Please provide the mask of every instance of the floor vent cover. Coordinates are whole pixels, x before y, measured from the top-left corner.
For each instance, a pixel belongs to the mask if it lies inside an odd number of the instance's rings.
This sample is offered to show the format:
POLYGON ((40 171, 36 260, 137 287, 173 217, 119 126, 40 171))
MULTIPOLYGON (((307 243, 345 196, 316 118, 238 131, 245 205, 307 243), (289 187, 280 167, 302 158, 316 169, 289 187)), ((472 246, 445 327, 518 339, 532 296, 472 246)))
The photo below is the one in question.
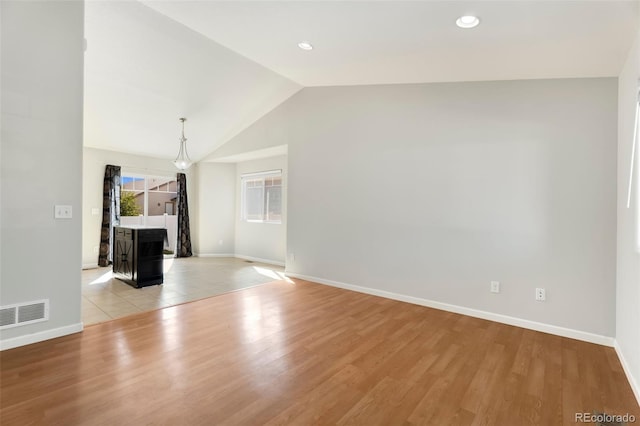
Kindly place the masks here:
POLYGON ((0 307, 0 329, 8 328, 23 325, 49 320, 49 300, 47 299, 35 301, 22 303, 4 306, 0 307))

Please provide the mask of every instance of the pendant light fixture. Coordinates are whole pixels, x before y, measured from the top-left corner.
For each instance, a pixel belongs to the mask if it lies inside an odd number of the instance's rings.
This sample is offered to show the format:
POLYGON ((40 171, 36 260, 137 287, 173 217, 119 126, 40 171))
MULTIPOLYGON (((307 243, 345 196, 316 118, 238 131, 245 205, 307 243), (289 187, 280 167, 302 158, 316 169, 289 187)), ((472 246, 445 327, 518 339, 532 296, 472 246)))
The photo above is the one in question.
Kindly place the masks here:
POLYGON ((174 161, 174 164, 178 169, 183 171, 188 169, 192 164, 192 162, 187 153, 186 142, 187 140, 184 135, 184 123, 186 120, 186 118, 180 118, 182 125, 182 134, 180 139, 180 146, 178 155, 174 161))

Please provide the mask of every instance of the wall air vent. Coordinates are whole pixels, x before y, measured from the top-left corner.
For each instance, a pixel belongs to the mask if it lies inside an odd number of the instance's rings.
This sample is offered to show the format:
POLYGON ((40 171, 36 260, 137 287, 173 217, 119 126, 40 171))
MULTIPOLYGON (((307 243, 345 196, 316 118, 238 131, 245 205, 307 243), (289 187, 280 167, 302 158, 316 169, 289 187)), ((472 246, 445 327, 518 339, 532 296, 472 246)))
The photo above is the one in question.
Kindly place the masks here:
POLYGON ((47 321, 49 318, 49 300, 47 299, 22 303, 4 306, 0 307, 0 329, 9 328, 38 322, 47 321))
POLYGON ((15 324, 16 320, 17 307, 8 307, 0 309, 0 327, 3 327, 15 324))

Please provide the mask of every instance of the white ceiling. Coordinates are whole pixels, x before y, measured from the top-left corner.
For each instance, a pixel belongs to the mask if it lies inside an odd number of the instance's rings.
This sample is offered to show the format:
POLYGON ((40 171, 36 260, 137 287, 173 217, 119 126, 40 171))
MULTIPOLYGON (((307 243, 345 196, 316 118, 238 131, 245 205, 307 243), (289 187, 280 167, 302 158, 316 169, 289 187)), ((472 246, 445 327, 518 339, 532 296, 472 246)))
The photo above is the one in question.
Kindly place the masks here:
POLYGON ((185 131, 189 155, 194 160, 199 160, 299 90, 299 85, 231 51, 137 2, 129 1, 87 2, 85 9, 85 36, 87 40, 85 69, 84 145, 92 147, 173 160, 178 153, 181 124, 178 119, 186 116, 185 131))
POLYGON ((638 1, 553 1, 455 1, 180 1, 107 2, 89 1, 86 5, 86 34, 85 145, 170 159, 178 153, 179 117, 186 116, 189 153, 194 160, 201 159, 304 86, 416 83, 422 82, 618 76, 637 28, 638 1), (480 26, 464 31, 453 24, 458 16, 471 13, 481 17, 480 26), (305 39, 316 47, 310 52, 300 50, 296 44, 305 39))
POLYGON ((145 1, 150 7, 256 62, 304 86, 318 86, 544 78, 569 77, 617 76, 628 50, 637 19, 637 1, 454 1, 443 1, 209 1, 145 1), (463 14, 475 14, 482 22, 474 29, 463 30, 455 26, 455 20, 463 14), (303 40, 311 42, 315 48, 311 53, 300 50, 296 44, 303 40))

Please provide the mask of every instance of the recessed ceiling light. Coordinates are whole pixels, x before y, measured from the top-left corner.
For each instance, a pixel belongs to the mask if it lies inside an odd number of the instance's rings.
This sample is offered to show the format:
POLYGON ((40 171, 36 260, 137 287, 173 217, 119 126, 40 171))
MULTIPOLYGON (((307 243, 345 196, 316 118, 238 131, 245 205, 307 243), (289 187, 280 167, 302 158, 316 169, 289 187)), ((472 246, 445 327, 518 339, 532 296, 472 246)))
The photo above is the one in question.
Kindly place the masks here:
POLYGON ((476 16, 468 15, 467 15, 459 17, 456 21, 456 25, 461 28, 472 28, 478 25, 480 21, 479 20, 476 16))
POLYGON ((303 42, 298 43, 298 47, 303 50, 312 50, 313 48, 313 46, 308 42, 303 41, 303 42))

